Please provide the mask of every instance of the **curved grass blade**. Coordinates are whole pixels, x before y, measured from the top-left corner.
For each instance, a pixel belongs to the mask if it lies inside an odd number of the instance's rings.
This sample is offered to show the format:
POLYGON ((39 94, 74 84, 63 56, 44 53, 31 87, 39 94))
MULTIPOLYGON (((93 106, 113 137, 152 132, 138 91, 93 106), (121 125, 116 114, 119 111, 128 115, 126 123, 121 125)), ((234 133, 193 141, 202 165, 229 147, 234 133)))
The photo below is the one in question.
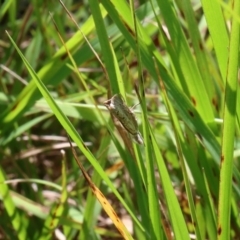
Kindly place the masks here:
POLYGON ((66 116, 64 115, 58 105, 57 105, 45 86, 31 67, 30 65, 21 52, 13 40, 8 33, 7 33, 12 43, 15 47, 32 77, 43 96, 46 100, 51 108, 53 112, 58 119, 61 124, 66 131, 71 137, 77 145, 81 151, 86 157, 98 173, 107 184, 129 213, 139 227, 143 232, 145 231, 143 227, 139 221, 125 202, 115 187, 106 174, 103 170, 96 158, 95 158, 87 147, 84 143, 82 139, 77 132, 66 116))

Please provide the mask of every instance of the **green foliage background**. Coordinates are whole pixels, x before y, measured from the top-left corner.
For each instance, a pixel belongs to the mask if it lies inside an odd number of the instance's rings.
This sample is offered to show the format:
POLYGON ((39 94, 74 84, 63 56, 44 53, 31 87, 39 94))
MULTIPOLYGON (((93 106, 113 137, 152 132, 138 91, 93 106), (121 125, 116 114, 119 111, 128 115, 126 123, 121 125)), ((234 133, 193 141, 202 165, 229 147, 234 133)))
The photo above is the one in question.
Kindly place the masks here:
POLYGON ((1 36, 0 46, 1 66, 0 119, 0 185, 0 238, 8 239, 123 239, 119 233, 93 194, 74 159, 70 150, 67 135, 76 143, 79 158, 94 184, 100 189, 128 230, 124 230, 126 239, 238 239, 240 232, 239 204, 240 200, 239 143, 239 98, 238 91, 240 0, 222 1, 218 0, 134 1, 114 0, 64 1, 66 8, 58 1, 21 1, 6 0, 0 6, 1 36), (135 112, 145 144, 138 145, 119 135, 103 102, 116 93, 121 93, 129 106, 140 103, 135 112), (71 13, 71 18, 65 9, 71 13))

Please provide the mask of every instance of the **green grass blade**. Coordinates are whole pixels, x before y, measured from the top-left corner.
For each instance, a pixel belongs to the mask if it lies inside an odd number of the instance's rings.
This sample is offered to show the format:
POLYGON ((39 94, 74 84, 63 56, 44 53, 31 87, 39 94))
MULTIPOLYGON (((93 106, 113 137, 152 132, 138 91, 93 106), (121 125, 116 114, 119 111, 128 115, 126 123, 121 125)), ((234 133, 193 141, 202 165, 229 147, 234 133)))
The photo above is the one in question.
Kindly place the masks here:
MULTIPOLYGON (((227 73, 227 78, 225 92, 224 114, 223 118, 224 120, 223 129, 222 144, 221 159, 220 182, 219 202, 218 209, 218 239, 221 240, 230 239, 230 220, 232 188, 232 178, 233 160, 234 140, 235 132, 236 110, 237 91, 238 85, 238 66, 239 62, 240 30, 240 26, 238 21, 233 16, 232 23, 232 27, 230 39, 229 53, 227 73)), ((236 14, 240 16, 240 1, 233 1, 233 9, 236 14)))
POLYGON ((189 236, 188 230, 180 207, 174 191, 172 185, 169 175, 164 162, 162 158, 162 156, 152 132, 151 131, 151 136, 153 143, 153 148, 156 155, 156 159, 159 173, 160 173, 163 188, 169 213, 172 226, 174 233, 176 239, 180 239, 185 240, 190 239, 189 236))
POLYGON ((168 52, 174 54, 169 56, 179 77, 182 89, 185 91, 195 107, 198 111, 202 118, 204 118, 206 122, 213 122, 213 111, 199 70, 197 66, 194 58, 191 52, 190 46, 187 44, 187 40, 180 25, 178 17, 172 7, 172 1, 161 1, 159 0, 157 1, 163 15, 168 31, 170 35, 171 41, 168 43, 172 49, 173 50, 168 52))
POLYGON ((105 63, 106 69, 108 76, 106 76, 109 80, 111 86, 110 90, 111 88, 113 90, 113 94, 120 93, 120 88, 118 85, 118 80, 117 80, 120 76, 118 73, 118 77, 116 73, 120 71, 118 69, 116 72, 116 69, 117 65, 113 63, 116 63, 111 46, 110 45, 106 29, 104 25, 102 15, 99 6, 98 1, 93 0, 89 0, 89 2, 91 9, 96 28, 96 29, 99 39, 102 51, 103 57, 105 63))
POLYGON ((50 213, 46 219, 43 225, 42 231, 38 239, 42 240, 47 239, 51 239, 54 234, 53 233, 54 231, 58 226, 62 217, 66 214, 68 208, 65 207, 66 202, 68 197, 67 184, 67 180, 66 163, 65 156, 62 162, 62 190, 60 199, 58 203, 54 204, 51 210, 50 209, 50 213))
POLYGON ((212 75, 210 73, 210 68, 209 63, 211 63, 209 59, 209 54, 207 51, 207 46, 206 48, 205 43, 202 39, 199 30, 198 22, 195 18, 195 13, 193 7, 194 7, 189 0, 185 0, 179 2, 180 5, 185 17, 187 25, 187 29, 189 33, 192 44, 193 50, 196 57, 196 64, 197 64, 205 86, 205 88, 208 94, 209 99, 207 99, 213 106, 215 109, 215 111, 218 111, 218 107, 219 103, 217 101, 216 91, 214 87, 214 83, 212 79, 212 75))
MULTIPOLYGON (((11 128, 14 121, 21 117, 24 112, 32 106, 37 99, 39 99, 40 95, 35 84, 34 80, 31 80, 27 86, 21 92, 16 99, 0 116, 0 123, 6 126, 4 130, 11 128)), ((65 76, 66 72, 66 63, 68 62, 66 50, 63 46, 52 58, 38 73, 39 78, 42 79, 45 84, 50 83, 54 83, 58 78, 62 79, 62 76, 65 76)), ((81 33, 78 32, 68 41, 67 46, 68 49, 72 54, 76 52, 80 45, 84 43, 84 39, 81 33)), ((94 28, 93 20, 91 16, 88 21, 85 22, 84 26, 82 26, 82 31, 86 36, 89 35, 94 28)), ((85 54, 90 52, 88 47, 79 51, 80 55, 75 57, 76 62, 80 62, 79 60, 85 61, 85 54)), ((106 12, 102 11, 102 16, 106 16, 106 12)))
POLYGON ((111 181, 109 179, 105 172, 103 170, 96 158, 95 158, 87 147, 84 143, 82 139, 79 135, 76 130, 68 119, 62 112, 58 105, 57 105, 45 86, 31 67, 21 52, 12 39, 8 33, 8 35, 12 43, 15 47, 22 59, 29 72, 34 80, 36 84, 46 101, 47 101, 53 112, 58 119, 61 124, 66 131, 71 137, 77 145, 81 151, 90 162, 95 169, 102 178, 108 185, 127 210, 137 224, 143 229, 143 228, 138 220, 129 208, 127 204, 126 204, 124 200, 118 192, 111 181))
POLYGON ((221 74, 223 81, 225 80, 227 71, 227 63, 228 53, 229 39, 227 29, 222 10, 220 4, 216 1, 201 0, 205 17, 208 24, 208 28, 210 32, 211 38, 213 42, 213 46, 216 53, 217 61, 218 59, 218 64, 221 74))
POLYGON ((49 114, 45 114, 45 115, 40 116, 33 119, 28 122, 27 123, 20 126, 18 126, 16 130, 11 132, 7 137, 0 138, 0 145, 4 146, 5 145, 9 143, 12 140, 16 138, 22 134, 23 133, 24 133, 32 127, 46 119, 50 116, 49 114))
MULTIPOLYGON (((201 133, 205 145, 215 160, 219 163, 220 146, 215 137, 204 121, 202 119, 197 111, 190 101, 186 96, 180 89, 173 80, 171 74, 170 75, 163 64, 162 58, 159 54, 155 49, 149 37, 141 27, 139 23, 138 26, 141 30, 141 35, 139 35, 139 46, 141 54, 141 58, 144 66, 149 72, 156 82, 158 78, 158 74, 156 71, 155 64, 153 59, 153 55, 155 56, 159 71, 164 82, 170 99, 181 116, 183 120, 194 133, 201 133)), ((111 17, 117 25, 134 51, 137 52, 134 40, 128 29, 133 29, 131 16, 130 11, 124 3, 122 4, 118 1, 113 1, 115 8, 107 1, 103 0, 102 2, 111 17), (117 8, 118 12, 115 12, 117 8)))
POLYGON ((24 226, 24 222, 23 220, 24 216, 23 215, 21 216, 19 212, 14 203, 10 194, 10 191, 7 184, 4 183, 5 179, 6 179, 2 168, 0 166, 0 194, 6 211, 8 216, 9 216, 10 224, 11 224, 17 238, 17 239, 24 240, 27 238, 26 226, 24 226))
POLYGON ((172 123, 174 130, 175 137, 177 150, 181 165, 181 167, 184 179, 187 196, 192 219, 193 224, 194 222, 195 231, 197 239, 203 239, 203 237, 200 232, 199 225, 194 204, 193 195, 191 190, 189 178, 187 172, 186 166, 186 162, 184 157, 184 153, 183 149, 185 148, 184 146, 185 144, 183 140, 184 138, 182 133, 181 130, 180 124, 174 111, 167 98, 166 93, 163 88, 163 92, 165 101, 172 123))

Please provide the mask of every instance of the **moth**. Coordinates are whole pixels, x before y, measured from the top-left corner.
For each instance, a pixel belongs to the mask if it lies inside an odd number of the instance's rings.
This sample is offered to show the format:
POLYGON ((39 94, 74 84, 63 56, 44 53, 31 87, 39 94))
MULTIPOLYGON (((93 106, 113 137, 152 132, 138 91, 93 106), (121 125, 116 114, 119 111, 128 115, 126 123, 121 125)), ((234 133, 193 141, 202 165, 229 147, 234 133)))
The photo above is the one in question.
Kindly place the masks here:
POLYGON ((112 98, 104 102, 104 104, 113 116, 118 119, 118 120, 122 125, 124 128, 130 135, 135 142, 141 145, 145 144, 144 143, 143 139, 140 132, 139 133, 138 124, 135 115, 131 108, 128 107, 125 102, 121 94, 115 94, 112 98))

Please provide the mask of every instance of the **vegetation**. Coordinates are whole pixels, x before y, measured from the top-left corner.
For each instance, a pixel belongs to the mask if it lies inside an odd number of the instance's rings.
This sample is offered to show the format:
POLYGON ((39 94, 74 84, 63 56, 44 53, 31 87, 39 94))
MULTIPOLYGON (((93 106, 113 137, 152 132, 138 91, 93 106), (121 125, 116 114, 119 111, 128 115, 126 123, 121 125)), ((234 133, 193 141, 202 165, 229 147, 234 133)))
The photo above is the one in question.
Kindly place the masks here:
POLYGON ((220 239, 239 239, 240 233, 240 203, 239 138, 240 96, 237 92, 238 86, 240 7, 240 0, 224 1, 155 0, 145 1, 104 0, 74 1, 18 1, 4 0, 0 9, 1 46, 0 139, 1 152, 0 165, 0 239, 7 239, 157 239, 220 239), (122 102, 109 112, 104 103, 115 94, 121 94, 128 108, 122 102), (120 110, 124 121, 116 118, 120 110), (135 114, 138 123, 139 133, 134 118, 135 114))

